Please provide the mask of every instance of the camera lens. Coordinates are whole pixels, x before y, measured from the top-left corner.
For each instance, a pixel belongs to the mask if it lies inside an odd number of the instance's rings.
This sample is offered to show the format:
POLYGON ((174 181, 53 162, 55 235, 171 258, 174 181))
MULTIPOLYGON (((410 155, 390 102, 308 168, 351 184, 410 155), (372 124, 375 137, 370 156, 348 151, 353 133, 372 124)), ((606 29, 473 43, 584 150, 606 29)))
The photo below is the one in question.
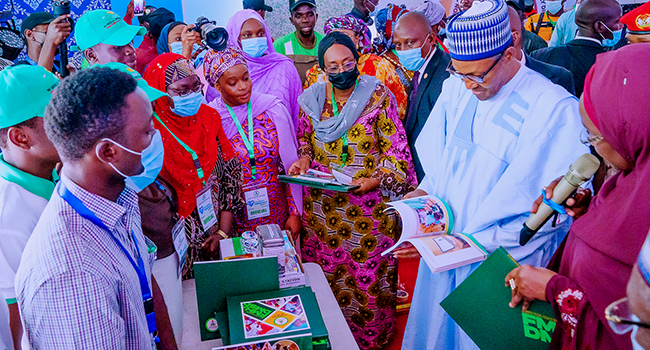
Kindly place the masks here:
POLYGON ((226 48, 228 39, 228 33, 224 28, 220 27, 216 27, 208 32, 205 37, 206 44, 215 51, 220 51, 226 48))

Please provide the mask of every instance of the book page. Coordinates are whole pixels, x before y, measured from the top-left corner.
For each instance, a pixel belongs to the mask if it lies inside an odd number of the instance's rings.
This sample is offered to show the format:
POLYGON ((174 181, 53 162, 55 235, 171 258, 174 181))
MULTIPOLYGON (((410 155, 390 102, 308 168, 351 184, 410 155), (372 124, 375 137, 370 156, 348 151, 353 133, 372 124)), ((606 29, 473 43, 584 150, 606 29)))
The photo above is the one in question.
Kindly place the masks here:
POLYGON ((241 304, 241 308, 246 339, 275 334, 279 334, 309 329, 310 327, 299 295, 291 295, 293 296, 282 297, 271 299, 243 302, 241 304))
MULTIPOLYGON (((447 214, 443 206, 432 196, 421 196, 423 197, 412 198, 396 202, 388 203, 390 211, 392 209, 398 212, 403 224, 402 233, 398 242, 393 246, 382 253, 382 255, 386 255, 404 242, 412 238, 425 237, 435 235, 444 235, 448 229, 447 224, 447 214)), ((444 244, 442 240, 440 244, 444 244)))
POLYGON ((478 247, 470 240, 459 234, 451 235, 438 234, 432 236, 411 238, 407 241, 412 243, 418 250, 422 258, 427 264, 432 273, 436 273, 466 265, 479 261, 484 260, 487 256, 483 250, 478 247))

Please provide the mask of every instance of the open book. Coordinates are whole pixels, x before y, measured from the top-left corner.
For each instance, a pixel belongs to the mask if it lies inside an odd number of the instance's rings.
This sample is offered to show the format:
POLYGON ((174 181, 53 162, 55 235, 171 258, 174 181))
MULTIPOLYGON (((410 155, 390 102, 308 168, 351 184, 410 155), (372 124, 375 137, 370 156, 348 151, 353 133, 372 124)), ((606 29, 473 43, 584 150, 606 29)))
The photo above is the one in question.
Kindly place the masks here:
POLYGON ((305 186, 326 189, 341 192, 347 192, 359 188, 360 186, 351 184, 352 178, 342 173, 332 169, 332 174, 323 172, 314 169, 310 169, 301 175, 279 175, 278 177, 281 182, 292 183, 305 186))
POLYGON ((453 227, 453 215, 449 207, 441 200, 434 196, 424 196, 388 203, 387 211, 396 210, 402 220, 402 234, 397 243, 381 254, 386 255, 405 242, 409 242, 415 246, 423 259, 427 264, 432 273, 437 273, 484 260, 487 256, 487 251, 469 235, 458 233, 451 234, 453 227))

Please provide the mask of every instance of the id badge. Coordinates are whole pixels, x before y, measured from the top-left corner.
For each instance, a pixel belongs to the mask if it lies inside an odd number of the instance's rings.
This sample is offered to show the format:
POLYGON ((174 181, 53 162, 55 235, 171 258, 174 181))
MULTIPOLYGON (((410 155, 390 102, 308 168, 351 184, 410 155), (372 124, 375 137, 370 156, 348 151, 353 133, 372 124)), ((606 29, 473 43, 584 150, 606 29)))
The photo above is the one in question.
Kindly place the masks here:
POLYGON ((189 247, 185 231, 185 220, 186 219, 182 218, 175 224, 172 230, 172 237, 174 246, 179 258, 178 277, 180 278, 186 260, 188 247, 189 247))
POLYGON ((197 209, 204 232, 208 232, 208 230, 218 222, 218 220, 214 204, 212 200, 211 185, 207 183, 197 194, 197 209))
POLYGON ((270 206, 268 194, 266 186, 259 188, 244 192, 245 199, 247 208, 248 220, 251 220, 265 217, 270 215, 270 206))

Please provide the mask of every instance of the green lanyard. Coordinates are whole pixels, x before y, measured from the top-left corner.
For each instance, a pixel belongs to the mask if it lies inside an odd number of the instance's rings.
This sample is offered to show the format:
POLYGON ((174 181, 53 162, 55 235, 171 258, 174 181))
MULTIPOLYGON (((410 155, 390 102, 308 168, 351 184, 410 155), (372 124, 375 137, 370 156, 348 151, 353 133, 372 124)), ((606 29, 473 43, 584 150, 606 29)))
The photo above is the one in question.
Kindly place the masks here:
POLYGON ((254 143, 253 121, 252 118, 252 106, 250 100, 247 105, 248 123, 248 139, 242 127, 233 110, 230 106, 226 105, 226 106, 233 121, 237 127, 239 133, 248 151, 249 155, 250 164, 252 171, 252 178, 255 179, 257 171, 255 162, 254 143))
POLYGON ((204 173, 198 156, 194 150, 193 150, 176 136, 165 124, 155 112, 154 116, 162 125, 175 139, 191 156, 199 178, 205 187, 204 173))
MULTIPOLYGON (((347 160, 348 154, 348 142, 347 131, 343 134, 342 139, 342 161, 341 168, 344 167, 347 160)), ((338 117, 339 113, 338 107, 336 103, 334 92, 334 88, 332 86, 332 96, 331 96, 333 112, 334 113, 334 117, 338 117)), ((355 90, 358 85, 359 81, 358 79, 355 83, 355 90)))

